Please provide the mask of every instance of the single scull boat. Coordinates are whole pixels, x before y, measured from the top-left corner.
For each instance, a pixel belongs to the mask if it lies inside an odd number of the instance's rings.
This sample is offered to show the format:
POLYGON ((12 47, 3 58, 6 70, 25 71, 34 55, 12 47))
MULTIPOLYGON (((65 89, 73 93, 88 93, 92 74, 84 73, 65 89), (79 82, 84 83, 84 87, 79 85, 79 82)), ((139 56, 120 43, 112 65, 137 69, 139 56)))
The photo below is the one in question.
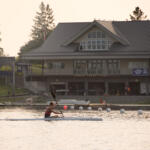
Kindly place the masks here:
POLYGON ((17 118, 7 119, 9 118, 5 119, 0 119, 0 121, 43 121, 41 120, 48 121, 101 121, 104 119, 100 118, 86 117, 61 117, 55 118, 52 117, 48 118, 17 118))

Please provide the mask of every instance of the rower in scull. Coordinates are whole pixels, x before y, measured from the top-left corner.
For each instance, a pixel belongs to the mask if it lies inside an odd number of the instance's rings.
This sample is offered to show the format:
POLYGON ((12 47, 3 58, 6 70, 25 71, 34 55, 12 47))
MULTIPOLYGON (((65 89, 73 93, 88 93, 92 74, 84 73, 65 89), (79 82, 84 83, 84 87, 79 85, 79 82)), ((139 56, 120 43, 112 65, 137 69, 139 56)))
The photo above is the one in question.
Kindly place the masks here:
POLYGON ((54 111, 54 109, 56 106, 57 105, 52 102, 51 101, 49 105, 46 109, 45 114, 45 118, 52 117, 59 117, 59 115, 57 115, 51 116, 52 113, 57 114, 62 114, 63 117, 63 113, 60 111, 61 112, 54 111))

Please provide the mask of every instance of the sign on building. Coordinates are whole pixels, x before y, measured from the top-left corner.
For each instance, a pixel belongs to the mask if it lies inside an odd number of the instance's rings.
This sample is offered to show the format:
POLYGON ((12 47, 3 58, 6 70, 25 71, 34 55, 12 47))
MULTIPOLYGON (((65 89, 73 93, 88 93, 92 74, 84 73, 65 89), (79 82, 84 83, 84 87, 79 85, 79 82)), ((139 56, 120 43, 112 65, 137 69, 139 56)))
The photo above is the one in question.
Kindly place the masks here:
POLYGON ((145 76, 149 75, 148 69, 142 68, 136 68, 132 69, 132 75, 137 76, 145 76))

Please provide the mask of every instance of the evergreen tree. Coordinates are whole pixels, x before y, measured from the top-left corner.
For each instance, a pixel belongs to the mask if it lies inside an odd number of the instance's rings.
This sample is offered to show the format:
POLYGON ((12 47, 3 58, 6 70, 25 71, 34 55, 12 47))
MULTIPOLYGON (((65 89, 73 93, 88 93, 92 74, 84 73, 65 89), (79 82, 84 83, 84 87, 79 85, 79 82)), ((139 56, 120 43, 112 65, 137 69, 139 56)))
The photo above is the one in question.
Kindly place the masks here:
POLYGON ((31 37, 33 38, 20 48, 20 53, 17 54, 21 55, 21 53, 24 53, 41 46, 43 43, 47 38, 54 28, 55 27, 54 22, 53 11, 48 4, 46 6, 42 1, 39 7, 39 10, 41 11, 37 12, 36 11, 36 15, 33 21, 34 21, 34 26, 33 24, 32 28, 31 37))
POLYGON ((130 19, 133 21, 137 21, 146 19, 147 17, 145 14, 144 16, 144 12, 138 7, 137 6, 133 12, 133 15, 130 15, 130 19))
POLYGON ((45 5, 42 1, 40 5, 39 9, 40 7, 40 12, 37 12, 35 17, 34 20, 34 24, 31 35, 33 40, 37 40, 39 39, 44 40, 48 37, 49 33, 53 30, 54 26, 54 25, 53 21, 54 23, 53 13, 52 9, 48 6, 50 5, 46 5, 45 7, 45 5))

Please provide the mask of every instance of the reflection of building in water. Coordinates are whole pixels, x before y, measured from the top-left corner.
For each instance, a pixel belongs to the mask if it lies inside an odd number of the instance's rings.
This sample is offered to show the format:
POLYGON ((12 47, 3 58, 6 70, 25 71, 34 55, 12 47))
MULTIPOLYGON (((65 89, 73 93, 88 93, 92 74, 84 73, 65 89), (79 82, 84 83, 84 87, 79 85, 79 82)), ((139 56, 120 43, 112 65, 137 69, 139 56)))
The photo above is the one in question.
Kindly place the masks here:
POLYGON ((150 21, 119 21, 104 21, 94 20, 93 22, 75 23, 60 23, 41 47, 37 49, 22 55, 21 58, 24 62, 30 62, 32 65, 32 72, 26 72, 26 86, 32 90, 45 91, 51 85, 55 86, 58 95, 85 95, 83 96, 92 95, 146 95, 150 94, 150 76, 149 72, 150 68, 150 47, 149 42, 150 40, 149 31, 150 21))

